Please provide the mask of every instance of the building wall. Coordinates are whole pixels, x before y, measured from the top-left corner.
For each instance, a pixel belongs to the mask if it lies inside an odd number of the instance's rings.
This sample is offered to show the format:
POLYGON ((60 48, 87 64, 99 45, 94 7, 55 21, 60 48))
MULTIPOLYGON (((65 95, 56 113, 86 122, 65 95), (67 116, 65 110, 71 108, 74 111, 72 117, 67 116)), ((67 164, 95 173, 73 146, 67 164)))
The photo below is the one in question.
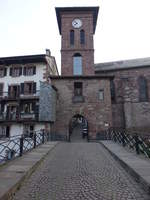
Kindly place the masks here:
MULTIPOLYGON (((23 132, 24 124, 21 124, 18 123, 10 125, 10 137, 21 135, 23 134, 23 132)), ((45 129, 45 124, 47 123, 38 123, 34 124, 34 131, 38 131, 42 129, 45 129)))
MULTIPOLYGON (((32 63, 29 62, 25 64, 24 63, 23 59, 19 61, 22 63, 18 64, 0 65, 0 67, 3 67, 7 68, 7 73, 4 77, 0 77, 0 83, 3 83, 3 89, 4 95, 0 99, 0 103, 4 109, 5 110, 1 109, 0 114, 2 117, 5 115, 6 116, 7 111, 11 112, 7 109, 8 105, 15 106, 17 111, 17 117, 7 119, 6 118, 1 118, 0 125, 1 129, 0 131, 0 135, 5 135, 6 126, 7 128, 8 126, 10 136, 20 135, 23 134, 23 130, 24 124, 30 125, 34 125, 34 130, 37 131, 41 129, 45 129, 50 132, 50 120, 49 118, 45 118, 41 123, 38 117, 36 117, 33 121, 30 117, 30 116, 23 119, 20 118, 21 112, 22 114, 23 104, 29 103, 33 103, 34 105, 32 108, 32 112, 35 112, 36 115, 38 115, 39 109, 38 111, 39 99, 44 96, 40 96, 40 82, 44 82, 48 84, 50 75, 58 75, 57 66, 55 60, 55 58, 49 55, 43 55, 43 61, 39 62, 38 61, 33 63, 33 60, 31 61, 32 63), (4 98, 9 95, 8 94, 8 86, 11 85, 20 85, 25 82, 36 82, 36 99, 34 98, 35 94, 35 91, 33 92, 34 94, 29 95, 22 95, 21 93, 21 99, 18 99, 14 97, 13 100, 9 98, 4 98), (13 67, 21 67, 22 69, 22 75, 16 77, 10 76, 10 68, 13 67), (28 67, 26 66, 36 66, 36 74, 30 75, 24 75, 23 70, 24 72, 24 67, 28 67)), ((49 107, 45 108, 45 114, 47 110, 48 110, 52 116, 53 113, 53 118, 55 118, 55 110, 51 104, 55 105, 54 104, 54 94, 51 94, 52 98, 49 102, 45 101, 47 100, 47 95, 49 91, 45 94, 44 98, 45 102, 47 102, 47 105, 51 105, 51 109, 49 110, 49 107)), ((49 88, 51 88, 50 83, 49 84, 49 88)), ((31 60, 31 55, 29 60, 31 60)), ((16 62, 18 62, 16 57, 16 62)), ((52 93, 51 91, 50 89, 50 93, 52 93)), ((20 57, 17 58, 20 59, 20 57)), ((13 56, 12 59, 13 61, 13 56)))
POLYGON ((73 116, 77 114, 79 114, 86 118, 88 120, 89 128, 89 135, 94 138, 98 132, 99 132, 106 129, 107 128, 107 122, 111 127, 112 125, 112 114, 111 107, 110 88, 109 90, 110 84, 109 79, 83 79, 81 78, 77 80, 75 78, 73 79, 54 79, 52 80, 52 84, 57 88, 58 92, 57 94, 58 96, 57 104, 56 109, 56 121, 53 126, 53 132, 57 134, 61 134, 65 135, 68 133, 68 129, 69 123, 73 116), (73 103, 72 98, 73 100, 74 92, 74 82, 82 82, 83 84, 83 92, 84 102, 77 103, 73 103), (104 89, 104 101, 99 100, 99 91, 100 89, 104 89))
MULTIPOLYGON (((37 83, 37 90, 40 90, 40 81, 44 81, 44 79, 43 75, 46 69, 46 68, 45 64, 39 63, 34 63, 36 64, 31 64, 36 66, 36 74, 35 74, 31 76, 26 76, 22 74, 21 76, 17 77, 13 77, 9 75, 10 71, 10 67, 12 67, 12 65, 9 66, 7 66, 7 76, 1 77, 0 78, 0 83, 3 83, 4 85, 3 91, 6 92, 8 92, 8 86, 14 84, 20 84, 24 82, 31 81, 33 81, 37 83)), ((22 65, 13 65, 14 66, 22 66, 20 67, 28 66, 28 64, 24 65, 20 64, 22 65)))
POLYGON ((113 120, 114 118, 113 126, 124 127, 124 126, 128 129, 142 129, 140 130, 150 129, 150 111, 149 113, 150 107, 150 67, 142 67, 140 68, 129 69, 123 70, 118 70, 111 72, 98 72, 101 74, 114 75, 115 91, 115 97, 116 99, 112 106, 113 120), (147 82, 148 100, 145 102, 141 102, 139 98, 139 88, 138 79, 140 76, 144 76, 146 78, 147 82), (119 105, 121 105, 122 103, 123 107, 119 105))
POLYGON ((64 75, 73 75, 73 56, 75 53, 79 53, 82 55, 83 61, 83 75, 94 75, 94 58, 93 39, 93 14, 90 12, 85 12, 87 13, 80 11, 82 12, 72 12, 62 13, 61 18, 62 35, 61 54, 61 74, 64 75), (78 18, 82 20, 83 24, 81 28, 77 29, 73 28, 72 25, 72 21, 76 18, 78 18), (80 30, 82 30, 82 28, 85 32, 85 44, 83 45, 80 44, 80 30), (70 45, 70 30, 74 30, 75 38, 74 45, 70 45))
POLYGON ((21 124, 12 124, 10 127, 10 137, 20 135, 22 135, 23 131, 23 125, 21 124))

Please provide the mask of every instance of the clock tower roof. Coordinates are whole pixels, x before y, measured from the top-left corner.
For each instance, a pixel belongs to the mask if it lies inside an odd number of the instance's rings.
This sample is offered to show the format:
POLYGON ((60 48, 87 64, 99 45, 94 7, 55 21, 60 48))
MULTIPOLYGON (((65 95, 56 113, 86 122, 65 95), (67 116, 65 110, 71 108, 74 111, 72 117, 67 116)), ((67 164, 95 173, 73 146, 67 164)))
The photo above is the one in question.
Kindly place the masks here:
POLYGON ((95 33, 96 26, 97 20, 99 9, 99 7, 56 7, 55 10, 56 10, 56 14, 57 18, 58 26, 60 34, 61 34, 61 15, 62 13, 73 12, 92 12, 93 16, 93 33, 95 33))

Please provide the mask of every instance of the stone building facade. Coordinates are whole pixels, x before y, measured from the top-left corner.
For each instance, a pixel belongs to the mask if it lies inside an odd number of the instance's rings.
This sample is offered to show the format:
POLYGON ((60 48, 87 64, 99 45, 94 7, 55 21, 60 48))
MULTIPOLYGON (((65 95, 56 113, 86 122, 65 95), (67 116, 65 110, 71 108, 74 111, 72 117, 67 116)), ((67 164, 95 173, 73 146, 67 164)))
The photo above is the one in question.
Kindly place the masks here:
POLYGON ((98 74, 109 75, 113 75, 115 79, 111 82, 112 96, 112 105, 113 127, 123 127, 127 129, 131 129, 145 131, 149 131, 150 129, 150 91, 150 58, 146 58, 142 59, 137 59, 107 63, 95 64, 95 73, 98 74))
POLYGON ((61 56, 62 67, 61 65, 62 77, 52 77, 52 84, 56 87, 59 98, 57 102, 56 111, 56 121, 54 125, 54 132, 63 134, 67 133, 69 121, 75 114, 80 114, 86 117, 89 123, 89 131, 92 137, 96 137, 96 134, 112 126, 115 127, 122 127, 127 129, 146 130, 150 129, 149 123, 150 121, 150 100, 150 60, 149 58, 105 63, 94 64, 94 57, 93 36, 95 32, 98 12, 98 7, 74 7, 72 8, 56 8, 56 12, 59 30, 62 37, 61 56), (82 86, 82 101, 77 102, 73 100, 77 97, 75 97, 75 85, 79 82, 82 86), (99 99, 100 92, 104 92, 104 97, 103 101, 99 99), (64 116, 66 120, 63 120, 64 116))
POLYGON ((50 76, 52 84, 57 90, 57 94, 58 98, 56 108, 56 120, 53 126, 53 133, 60 135, 67 135, 69 130, 69 124, 74 116, 81 116, 87 120, 88 124, 89 136, 95 138, 97 133, 107 129, 107 128, 112 125, 111 95, 110 92, 110 81, 113 77, 109 75, 95 75, 94 66, 94 54, 93 37, 95 32, 98 13, 98 7, 74 7, 70 8, 56 8, 56 12, 57 16, 59 31, 62 39, 61 44, 61 68, 62 76, 50 76))
POLYGON ((52 131, 58 135, 62 134, 64 135, 68 134, 68 129, 70 120, 76 115, 80 115, 84 117, 88 121, 89 127, 89 133, 90 137, 96 137, 96 134, 103 130, 106 130, 107 126, 112 126, 112 117, 110 91, 110 82, 109 77, 98 76, 98 77, 93 76, 89 77, 63 77, 53 77, 52 80, 53 85, 57 88, 58 96, 56 111, 56 120, 52 131), (83 91, 82 96, 75 96, 74 89, 74 83, 83 83, 83 91), (102 100, 99 96, 99 91, 104 91, 104 96, 102 100))

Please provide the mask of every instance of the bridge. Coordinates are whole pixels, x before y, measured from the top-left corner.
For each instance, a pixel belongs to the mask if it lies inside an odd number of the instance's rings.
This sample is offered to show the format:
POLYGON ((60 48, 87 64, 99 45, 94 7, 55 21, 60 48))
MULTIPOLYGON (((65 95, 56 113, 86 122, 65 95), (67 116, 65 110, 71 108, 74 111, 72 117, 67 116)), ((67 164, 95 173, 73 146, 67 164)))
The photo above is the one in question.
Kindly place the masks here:
POLYGON ((3 164, 0 169, 0 199, 25 200, 72 200, 89 200, 132 200, 130 199, 139 200, 150 200, 150 170, 149 149, 141 138, 132 137, 124 132, 118 131, 111 131, 104 134, 108 137, 102 140, 92 141, 87 142, 85 139, 81 141, 76 138, 70 142, 53 142, 42 138, 42 144, 32 150, 25 153, 25 154, 3 164), (137 141, 138 141, 138 145, 136 146, 137 141))

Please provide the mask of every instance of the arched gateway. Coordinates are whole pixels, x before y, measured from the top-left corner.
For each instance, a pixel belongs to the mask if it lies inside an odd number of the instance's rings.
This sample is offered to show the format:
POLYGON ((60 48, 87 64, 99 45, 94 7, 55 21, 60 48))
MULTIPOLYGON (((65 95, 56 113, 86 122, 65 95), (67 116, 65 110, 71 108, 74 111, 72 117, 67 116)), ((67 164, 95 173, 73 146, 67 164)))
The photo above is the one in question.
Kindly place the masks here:
POLYGON ((51 82, 57 92, 56 98, 57 98, 56 104, 51 108, 52 114, 56 107, 56 117, 53 113, 55 120, 53 126, 53 131, 56 135, 60 135, 65 138, 68 137, 68 131, 71 140, 83 140, 82 137, 84 138, 84 130, 86 136, 88 132, 87 126, 89 129, 89 133, 90 139, 96 139, 97 134, 100 133, 108 128, 108 123, 110 127, 112 123, 112 117, 110 87, 110 80, 113 79, 113 76, 99 75, 98 77, 95 73, 94 56, 94 46, 93 44, 96 27, 96 23, 99 9, 98 7, 69 7, 65 8, 60 7, 56 8, 56 12, 58 23, 59 30, 61 35, 61 76, 50 76, 51 82))
POLYGON ((69 123, 69 140, 73 141, 77 141, 87 139, 88 142, 88 123, 87 119, 83 116, 79 114, 77 114, 73 116, 69 123))

